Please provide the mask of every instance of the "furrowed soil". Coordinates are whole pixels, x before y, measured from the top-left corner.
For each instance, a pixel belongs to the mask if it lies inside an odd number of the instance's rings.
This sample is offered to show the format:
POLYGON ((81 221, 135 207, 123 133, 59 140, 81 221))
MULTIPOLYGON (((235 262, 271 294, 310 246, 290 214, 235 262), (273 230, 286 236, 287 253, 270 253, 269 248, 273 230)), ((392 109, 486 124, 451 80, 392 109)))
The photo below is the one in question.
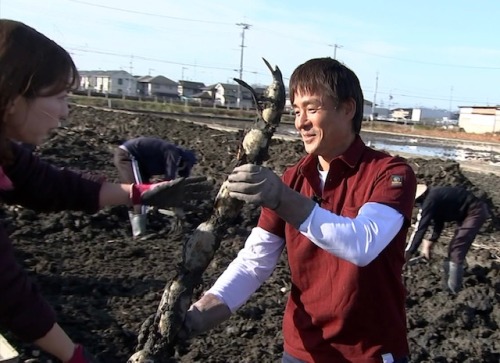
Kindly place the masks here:
MULTIPOLYGON (((195 203, 187 214, 183 233, 173 233, 171 218, 151 211, 148 228, 151 235, 141 241, 132 239, 126 207, 107 208, 94 215, 77 212, 42 214, 16 206, 3 206, 2 218, 15 245, 18 261, 23 264, 57 312, 59 322, 75 341, 82 343, 104 363, 125 362, 134 352, 141 323, 156 310, 165 284, 173 278, 182 253, 182 244, 189 234, 211 214, 212 201, 195 203)), ((412 362, 500 362, 500 310, 499 306, 500 274, 500 236, 498 219, 500 215, 500 177, 490 174, 465 172, 452 160, 408 158, 420 181, 438 185, 464 185, 488 201, 492 216, 483 227, 468 255, 463 289, 456 297, 443 290, 441 265, 455 225, 447 225, 431 262, 409 265, 402 273, 408 291, 407 302, 408 331, 412 362)), ((196 151, 200 160, 193 170, 193 175, 204 175, 216 181, 214 195, 232 167, 241 133, 217 130, 205 126, 147 115, 140 115, 77 107, 72 110, 69 125, 58 130, 36 153, 57 166, 104 175, 110 180, 117 180, 117 174, 112 163, 112 151, 124 140, 139 136, 153 136, 163 138, 196 151)), ((188 345, 180 346, 172 362, 279 362, 282 350, 281 320, 290 285, 285 253, 269 279, 231 319, 212 331, 195 338, 188 345)), ((257 221, 259 210, 245 205, 238 222, 227 231, 213 260, 203 277, 203 284, 195 291, 198 295, 212 284, 242 247, 247 236, 257 221)), ((280 173, 304 154, 302 142, 273 140, 267 165, 280 173)), ((55 361, 30 344, 24 343, 4 331, 6 336, 19 352, 21 362, 44 362, 55 361)))

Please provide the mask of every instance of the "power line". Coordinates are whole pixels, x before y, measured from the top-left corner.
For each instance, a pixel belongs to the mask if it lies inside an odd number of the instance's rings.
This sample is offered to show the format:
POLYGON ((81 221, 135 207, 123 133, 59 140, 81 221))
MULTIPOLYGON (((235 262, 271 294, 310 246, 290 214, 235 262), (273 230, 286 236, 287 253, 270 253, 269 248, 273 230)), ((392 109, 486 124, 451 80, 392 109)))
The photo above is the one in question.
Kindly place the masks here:
MULTIPOLYGON (((134 59, 139 60, 151 61, 153 62, 192 67, 196 67, 204 69, 220 70, 223 71, 233 72, 234 68, 212 66, 189 63, 169 61, 169 60, 146 57, 142 56, 134 55, 134 59)), ((441 96, 425 96, 411 93, 411 91, 405 92, 399 92, 392 90, 389 92, 377 90, 377 94, 385 95, 389 95, 407 98, 411 98, 434 101, 449 101, 449 97, 441 96)), ((77 51, 87 53, 107 55, 125 58, 130 58, 131 54, 124 54, 98 50, 92 50, 75 47, 67 47, 68 50, 77 51)), ((454 103, 465 103, 469 102, 476 103, 481 103, 481 100, 461 99, 453 98, 454 103)), ((268 73, 242 70, 243 73, 256 74, 264 76, 268 76, 268 73)), ((374 89, 368 88, 364 92, 372 92, 374 89)), ((283 80, 289 80, 289 77, 284 76, 283 80)))
MULTIPOLYGON (((351 49, 348 47, 338 45, 334 50, 334 59, 336 56, 336 49, 340 48, 344 48, 348 51, 355 53, 363 54, 375 57, 409 63, 428 65, 442 67, 446 67, 481 70, 500 70, 500 66, 479 66, 459 64, 431 62, 383 55, 378 54, 355 49, 351 49)), ((233 25, 233 23, 222 22, 188 18, 168 16, 156 13, 152 13, 121 8, 92 3, 79 0, 70 0, 70 1, 81 4, 101 8, 128 13, 164 18, 182 21, 224 25, 233 25)), ((267 33, 269 32, 288 38, 286 39, 306 40, 295 37, 291 37, 290 34, 286 34, 280 33, 272 29, 260 28, 257 25, 256 30, 264 29, 262 30, 267 33)), ((317 42, 307 39, 308 43, 312 43, 322 45, 331 46, 333 45, 321 42, 317 42)))
MULTIPOLYGON (((179 62, 162 59, 141 56, 137 55, 133 55, 134 59, 154 62, 167 64, 176 65, 187 67, 217 70, 234 72, 236 70, 234 68, 226 67, 203 65, 183 62, 179 62)), ((107 51, 92 49, 82 48, 73 46, 69 46, 64 48, 68 50, 85 53, 106 55, 124 58, 128 58, 132 55, 128 54, 107 51)), ((257 75, 268 76, 268 73, 246 70, 242 69, 242 73, 257 75)), ((283 79, 288 81, 288 77, 284 76, 283 79)))
MULTIPOLYGON (((190 63, 169 61, 169 60, 134 55, 135 59, 150 61, 161 63, 177 65, 204 68, 208 69, 219 70, 231 71, 234 69, 226 67, 208 66, 201 66, 196 64, 190 63)), ((75 47, 68 47, 65 49, 87 53, 107 55, 119 57, 130 57, 130 54, 126 54, 106 51, 98 50, 91 50, 83 48, 75 47)), ((258 74, 263 74, 262 72, 258 74)))
POLYGON ((404 62, 442 67, 448 67, 469 69, 486 70, 500 70, 500 66, 493 67, 485 66, 476 66, 459 64, 443 63, 430 62, 403 58, 388 56, 381 55, 369 52, 358 50, 354 50, 347 47, 346 50, 355 53, 365 54, 370 56, 382 58, 404 62))
MULTIPOLYGON (((424 96, 415 94, 407 93, 387 92, 381 91, 377 91, 377 95, 389 95, 394 97, 396 96, 406 98, 434 101, 449 101, 449 97, 443 96, 424 96)), ((484 100, 475 99, 477 100, 469 99, 463 99, 465 98, 458 99, 454 98, 453 101, 455 103, 484 103, 484 100)), ((364 90, 367 92, 371 91, 371 89, 364 90)))
POLYGON ((104 5, 86 2, 87 1, 74 0, 70 0, 70 1, 90 6, 112 10, 117 11, 136 14, 156 17, 165 18, 176 20, 193 22, 213 24, 228 25, 233 25, 230 23, 212 21, 197 19, 193 19, 178 17, 169 16, 156 13, 151 13, 120 8, 104 5))
MULTIPOLYGON (((337 55, 336 50, 340 48, 345 48, 349 52, 365 54, 371 56, 404 62, 444 67, 465 68, 470 69, 499 70, 500 67, 491 67, 441 63, 422 61, 411 59, 381 55, 360 50, 354 49, 336 44, 327 44, 329 47, 334 46, 334 59, 337 55)), ((79 0, 69 0, 76 3, 107 9, 115 11, 165 18, 189 22, 206 23, 226 25, 230 25, 234 26, 234 23, 229 23, 177 17, 139 11, 130 10, 121 8, 102 5, 79 0)), ((190 63, 182 62, 176 62, 163 59, 158 59, 146 57, 136 56, 136 59, 158 62, 168 64, 173 64, 192 67, 198 67, 208 69, 227 71, 231 72, 234 71, 234 67, 230 67, 194 65, 190 63)), ((394 92, 394 95, 404 97, 411 97, 423 99, 440 101, 449 100, 449 97, 439 96, 438 97, 412 96, 411 92, 398 94, 394 92)), ((99 51, 89 51, 88 49, 74 48, 76 50, 83 52, 102 54, 124 57, 130 57, 130 53, 126 55, 117 53, 99 51)), ((249 73, 243 69, 244 40, 242 35, 242 42, 240 60, 240 79, 244 72, 249 73)), ((268 33, 280 34, 273 29, 266 29, 265 32, 268 33)), ((253 74, 266 75, 268 73, 257 72, 249 72, 253 74)), ((325 45, 325 43, 311 41, 312 43, 325 45)), ((257 31, 262 31, 262 27, 255 27, 257 31)), ((291 39, 290 34, 283 35, 291 39)), ((298 39, 296 36, 291 38, 298 39)))

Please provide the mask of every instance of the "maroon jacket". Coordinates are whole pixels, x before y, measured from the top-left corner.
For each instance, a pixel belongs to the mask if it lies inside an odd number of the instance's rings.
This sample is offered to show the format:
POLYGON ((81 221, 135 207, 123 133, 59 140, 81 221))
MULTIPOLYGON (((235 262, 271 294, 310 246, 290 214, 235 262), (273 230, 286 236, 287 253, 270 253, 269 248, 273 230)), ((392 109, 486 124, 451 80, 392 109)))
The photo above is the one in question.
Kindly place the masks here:
POLYGON ((340 216, 355 218, 363 205, 370 202, 384 204, 401 213, 404 218, 404 225, 387 247, 367 266, 359 267, 318 247, 292 226, 286 223, 271 211, 263 207, 258 226, 278 236, 285 238, 292 285, 283 320, 284 350, 294 357, 307 362, 324 363, 335 362, 382 363, 384 354, 390 353, 397 359, 408 356, 408 348, 406 332, 405 291, 401 277, 404 255, 405 239, 410 221, 415 196, 416 180, 414 172, 404 160, 367 147, 358 136, 345 153, 333 160, 323 190, 321 189, 316 156, 308 155, 284 172, 283 181, 293 189, 308 197, 319 200, 320 206, 340 216))
MULTIPOLYGON (((3 168, 5 173, 13 183, 13 190, 0 192, 0 198, 3 203, 20 205, 41 212, 69 210, 77 210, 89 212, 96 212, 99 208, 99 192, 102 184, 71 171, 57 168, 43 161, 21 146, 13 143, 14 162, 9 166, 3 168)), ((55 313, 22 268, 15 259, 12 244, 2 225, 0 225, 0 328, 9 330, 25 341, 34 341, 44 336, 52 327, 56 321, 55 313)))

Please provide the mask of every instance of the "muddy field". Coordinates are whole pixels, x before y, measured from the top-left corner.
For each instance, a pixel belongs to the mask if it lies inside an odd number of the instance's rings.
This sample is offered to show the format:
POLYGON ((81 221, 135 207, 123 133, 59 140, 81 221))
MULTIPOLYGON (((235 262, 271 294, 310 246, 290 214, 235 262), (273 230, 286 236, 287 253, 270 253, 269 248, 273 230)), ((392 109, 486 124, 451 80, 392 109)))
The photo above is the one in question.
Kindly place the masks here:
MULTIPOLYGON (((65 212, 54 214, 38 214, 22 208, 3 206, 2 217, 16 246, 18 259, 28 269, 58 313, 60 323, 76 341, 83 343, 104 363, 123 362, 133 353, 140 325, 146 317, 155 312, 165 283, 171 279, 181 258, 183 235, 169 233, 171 222, 167 216, 152 213, 149 217, 151 236, 143 240, 132 240, 126 207, 109 208, 91 216, 77 212, 65 212)), ((415 169, 419 180, 438 185, 464 185, 488 200, 493 217, 484 226, 468 256, 464 290, 454 297, 442 290, 440 266, 454 226, 447 226, 433 261, 411 266, 403 273, 409 294, 407 300, 411 362, 500 362, 500 313, 499 302, 500 280, 500 225, 497 220, 500 215, 500 176, 462 172, 457 163, 440 160, 409 159, 415 169)), ((74 108, 68 127, 61 129, 37 152, 44 158, 59 166, 102 174, 113 180, 118 179, 112 163, 112 150, 126 139, 142 135, 161 137, 197 151, 200 161, 193 170, 194 175, 205 175, 215 180, 218 187, 230 170, 240 135, 193 124, 149 116, 109 112, 84 108, 74 108)), ((266 284, 225 324, 179 348, 173 362, 278 362, 282 352, 281 319, 289 287, 289 275, 284 254, 278 267, 266 284)), ((245 206, 239 221, 227 233, 197 292, 201 292, 215 280, 243 245, 245 238, 258 219, 258 210, 245 206)), ((274 140, 270 150, 271 158, 268 164, 279 173, 303 154, 302 143, 274 140)), ((193 205, 194 212, 188 213, 184 229, 188 234, 211 213, 211 202, 193 205)), ((21 354, 22 363, 33 358, 38 362, 48 362, 48 358, 31 346, 20 342, 10 335, 5 334, 21 354)))

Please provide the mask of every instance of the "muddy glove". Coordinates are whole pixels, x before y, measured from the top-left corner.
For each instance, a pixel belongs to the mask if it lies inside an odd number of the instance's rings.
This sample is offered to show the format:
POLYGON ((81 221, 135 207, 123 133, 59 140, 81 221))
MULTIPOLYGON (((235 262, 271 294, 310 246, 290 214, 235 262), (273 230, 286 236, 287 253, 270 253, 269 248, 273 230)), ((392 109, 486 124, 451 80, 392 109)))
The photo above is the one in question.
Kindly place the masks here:
POLYGON ((298 228, 309 215, 315 206, 315 202, 312 199, 302 195, 284 184, 281 179, 274 172, 267 168, 252 164, 246 164, 241 166, 236 167, 228 177, 227 189, 231 197, 253 204, 259 205, 273 210, 283 219, 287 222, 298 228))
POLYGON ((210 198, 213 187, 213 183, 205 177, 190 177, 188 178, 179 178, 169 181, 152 184, 132 184, 131 189, 131 199, 133 205, 144 205, 155 206, 161 208, 182 207, 183 204, 189 200, 201 200, 210 198))
POLYGON ((231 197, 253 204, 265 207, 273 210, 279 207, 281 202, 283 189, 286 187, 279 177, 274 172, 267 168, 252 164, 247 164, 236 167, 228 177, 229 182, 227 187, 231 197))
POLYGON ((179 338, 184 339, 188 339, 214 328, 229 318, 231 314, 229 307, 215 296, 211 294, 206 294, 199 300, 192 305, 187 312, 184 324, 179 334, 179 338))
POLYGON ((81 345, 77 344, 74 351, 73 355, 70 360, 65 363, 99 363, 99 362, 96 358, 92 357, 88 351, 81 345))

